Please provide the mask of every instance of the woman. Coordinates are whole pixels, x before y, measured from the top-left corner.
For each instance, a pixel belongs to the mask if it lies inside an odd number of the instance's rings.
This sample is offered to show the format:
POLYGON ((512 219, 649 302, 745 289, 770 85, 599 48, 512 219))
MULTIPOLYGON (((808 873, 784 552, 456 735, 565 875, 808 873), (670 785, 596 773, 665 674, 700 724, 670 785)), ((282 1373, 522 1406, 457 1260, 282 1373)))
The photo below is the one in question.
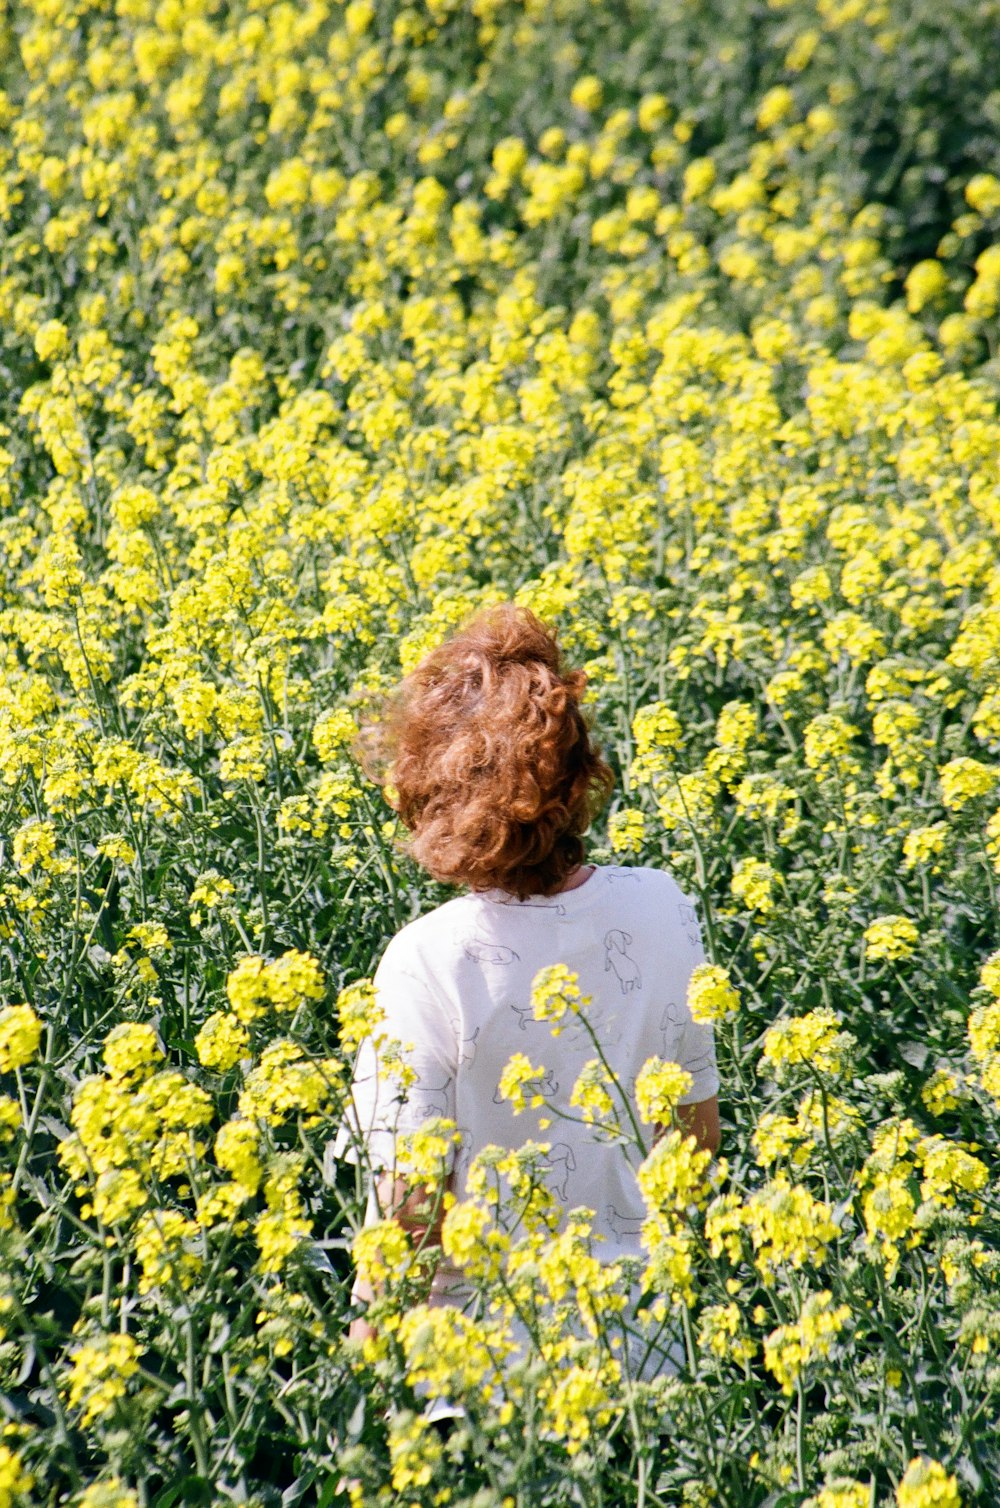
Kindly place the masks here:
MULTIPOLYGON (((486 1144, 515 1148, 530 1138, 549 1142, 547 1182, 565 1208, 589 1206, 602 1258, 639 1254, 644 1207, 634 1173, 642 1152, 596 1136, 568 1101, 583 1064, 595 1057, 594 1040, 576 1012, 557 1035, 532 1011, 532 986, 540 971, 561 963, 590 1002, 584 1014, 634 1113, 635 1076, 651 1056, 678 1062, 693 1079, 677 1110, 681 1127, 714 1152, 720 1139, 713 1030, 692 1020, 686 1001, 688 978, 704 957, 694 906, 668 873, 652 868, 584 864, 583 834, 613 788, 614 775, 593 744, 580 704, 586 675, 564 666, 557 640, 529 610, 503 603, 484 611, 425 658, 400 684, 380 720, 365 728, 357 750, 368 773, 380 783, 411 834, 410 853, 434 879, 465 887, 465 892, 404 926, 388 944, 373 979, 385 1020, 378 1031, 410 1045, 405 1058, 415 1078, 403 1097, 368 1039, 355 1066, 355 1129, 380 1175, 369 1202, 369 1222, 391 1211, 408 1229, 434 1243, 440 1236, 440 1211, 428 1218, 429 1189, 411 1187, 393 1171, 396 1137, 435 1115, 454 1120, 462 1139, 447 1166, 447 1186, 461 1199, 469 1163, 486 1144), (499 1087, 502 1070, 516 1052, 544 1071, 527 1088, 538 1104, 518 1115, 499 1087)), ((457 1302, 463 1291, 458 1271, 441 1261, 431 1285, 429 1303, 457 1302)), ((366 1303, 372 1292, 359 1280, 353 1296, 366 1303)), ((350 1333, 364 1338, 369 1325, 359 1316, 350 1333)))

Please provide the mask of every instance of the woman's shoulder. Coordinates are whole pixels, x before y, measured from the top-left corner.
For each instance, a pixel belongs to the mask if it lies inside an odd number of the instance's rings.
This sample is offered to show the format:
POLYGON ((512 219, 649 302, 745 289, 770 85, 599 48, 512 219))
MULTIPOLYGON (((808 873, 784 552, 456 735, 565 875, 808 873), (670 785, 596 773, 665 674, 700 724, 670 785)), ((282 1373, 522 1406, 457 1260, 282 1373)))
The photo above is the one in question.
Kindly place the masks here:
POLYGON ((638 894, 640 891, 670 895, 680 896, 684 894, 672 873, 665 868, 648 865, 620 865, 616 864, 603 866, 605 874, 614 887, 632 886, 638 894))
POLYGON ((682 888, 675 876, 668 869, 649 865, 623 866, 606 866, 607 883, 605 892, 607 912, 621 913, 622 909, 634 916, 639 925, 652 928, 671 948, 675 943, 678 929, 690 929, 697 924, 697 909, 694 897, 682 888))
POLYGON ((436 952, 446 940, 453 938, 469 910, 470 898, 463 895, 451 899, 418 915, 402 926, 390 939, 381 956, 391 963, 403 965, 408 961, 433 960, 436 952))

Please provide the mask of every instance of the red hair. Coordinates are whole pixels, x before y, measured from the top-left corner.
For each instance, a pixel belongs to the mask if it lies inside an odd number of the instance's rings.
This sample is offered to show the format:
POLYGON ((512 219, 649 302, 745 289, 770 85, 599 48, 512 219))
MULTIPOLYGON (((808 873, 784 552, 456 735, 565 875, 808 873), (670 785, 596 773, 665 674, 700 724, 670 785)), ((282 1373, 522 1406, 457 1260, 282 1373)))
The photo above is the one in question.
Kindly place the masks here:
POLYGON ((394 807, 413 836, 406 845, 417 862, 439 881, 480 889, 498 888, 523 898, 554 893, 583 858, 582 835, 614 787, 614 774, 590 740, 589 727, 579 704, 587 677, 581 669, 565 669, 555 635, 529 610, 508 602, 484 609, 430 653, 409 673, 383 702, 377 721, 365 724, 354 748, 366 773, 378 783, 395 787, 394 807))

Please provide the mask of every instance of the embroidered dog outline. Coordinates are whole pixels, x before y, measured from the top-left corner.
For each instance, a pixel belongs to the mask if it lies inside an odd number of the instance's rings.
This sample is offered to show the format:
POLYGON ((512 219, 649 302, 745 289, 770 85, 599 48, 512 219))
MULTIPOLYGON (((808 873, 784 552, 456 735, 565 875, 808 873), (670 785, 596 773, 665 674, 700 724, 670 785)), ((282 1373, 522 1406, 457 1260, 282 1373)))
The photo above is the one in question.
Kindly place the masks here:
POLYGON ((473 961, 498 965, 506 965, 519 960, 520 955, 513 949, 506 945, 479 938, 473 937, 464 941, 463 950, 466 957, 473 961))
POLYGON ((518 903, 520 907, 528 909, 542 909, 550 911, 560 916, 566 916, 566 907, 564 903, 541 900, 535 900, 527 899, 518 903))
POLYGON ((459 1067, 470 1067, 476 1057, 478 1039, 481 1031, 481 1025, 477 1025, 471 1033, 460 1038, 460 1046, 459 1067))
POLYGON ((560 1201, 565 1202, 568 1196, 568 1183, 569 1175, 576 1170, 577 1164, 573 1149, 568 1143, 560 1142, 553 1144, 543 1164, 555 1192, 560 1201))
POLYGON ((690 903, 680 902, 677 907, 679 919, 686 930, 686 937, 691 947, 696 949, 700 947, 701 939, 696 910, 690 903))
POLYGON ((619 1238, 626 1235, 634 1236, 641 1235, 643 1220, 642 1216, 632 1216, 619 1212, 614 1204, 609 1202, 605 1206, 605 1213, 608 1224, 619 1238))
POLYGON ((448 1117, 451 1099, 450 1091, 454 1081, 453 1076, 449 1073, 442 1083, 433 1085, 419 1082, 415 1084, 406 1093, 404 1103, 411 1114, 415 1109, 422 1112, 421 1120, 426 1120, 433 1117, 448 1117))
POLYGON ((670 1058, 677 1039, 677 1030, 686 1017, 682 1008, 676 1001, 670 1000, 665 1006, 661 1015, 659 1031, 662 1037, 664 1058, 670 1058))
POLYGON ((641 975, 637 962, 625 951, 632 942, 632 935, 621 929, 612 928, 604 936, 605 960, 605 972, 613 970, 617 978, 623 995, 641 987, 641 975))

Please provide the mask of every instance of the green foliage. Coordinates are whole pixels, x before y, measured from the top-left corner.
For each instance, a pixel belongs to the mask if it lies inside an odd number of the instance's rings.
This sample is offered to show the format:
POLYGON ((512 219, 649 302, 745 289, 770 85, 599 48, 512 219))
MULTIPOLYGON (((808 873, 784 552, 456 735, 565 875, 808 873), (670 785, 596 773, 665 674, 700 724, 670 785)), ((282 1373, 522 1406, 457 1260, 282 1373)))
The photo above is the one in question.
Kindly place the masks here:
MULTIPOLYGON (((208 1504, 743 1504, 766 1508, 992 1504, 997 1476, 999 977, 1000 622, 997 343, 1000 274, 998 3, 855 0, 332 4, 33 3, 0 14, 0 782, 0 1408, 0 1501, 120 1508, 208 1504), (643 1165, 650 1211, 646 1277, 682 1336, 683 1370, 649 1385, 615 1375, 609 1344, 632 1273, 609 1273, 580 1224, 562 1246, 531 1150, 510 1163, 535 1225, 515 1239, 490 1214, 493 1166, 446 1218, 485 1304, 469 1325, 420 1307, 432 1254, 387 1227, 376 1340, 350 1341, 352 1250, 366 1210, 361 1166, 331 1157, 375 960, 400 925, 448 897, 407 859, 392 812, 350 754, 352 733, 386 688, 479 605, 509 597, 535 608, 588 673, 591 710, 619 787, 592 840, 593 859, 665 866, 698 895, 711 960, 702 998, 717 1014, 725 1140, 712 1168, 667 1138, 643 1165), (537 1309, 537 1349, 525 1367, 490 1377, 512 1293, 537 1309), (461 1389, 467 1414, 445 1441, 423 1417, 424 1392, 461 1389)), ((589 1114, 606 1114, 597 1073, 579 1096, 589 1114)))

